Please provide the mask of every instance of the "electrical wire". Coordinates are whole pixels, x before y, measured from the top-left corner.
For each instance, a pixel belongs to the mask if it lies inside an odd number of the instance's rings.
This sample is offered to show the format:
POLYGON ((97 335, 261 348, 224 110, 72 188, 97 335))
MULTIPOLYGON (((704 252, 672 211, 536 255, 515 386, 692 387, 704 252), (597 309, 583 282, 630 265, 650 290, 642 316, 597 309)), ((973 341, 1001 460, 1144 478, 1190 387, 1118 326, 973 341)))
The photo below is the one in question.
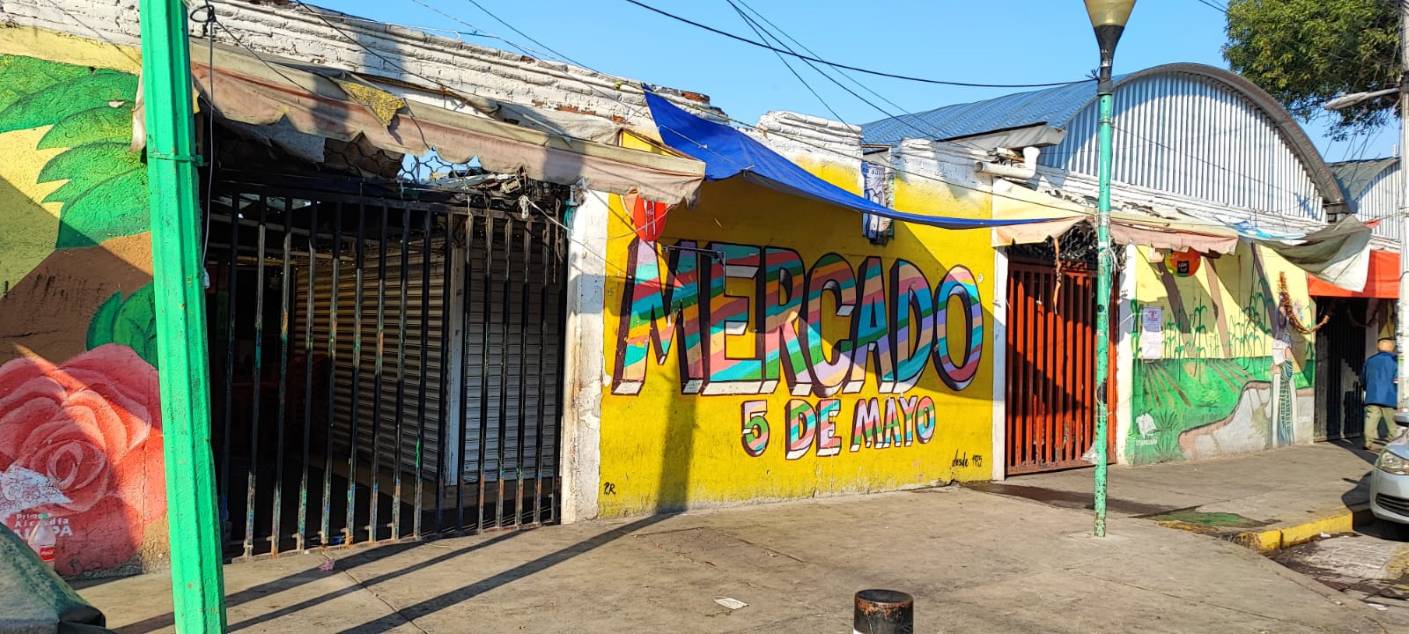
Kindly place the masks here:
MULTIPOLYGON (((839 121, 847 125, 847 122, 818 92, 791 64, 784 55, 775 51, 774 53, 778 59, 797 80, 821 103, 823 107, 839 121)), ((760 39, 767 40, 764 34, 754 22, 731 0, 725 0, 760 39)))
MULTIPOLYGON (((891 167, 893 172, 932 182, 950 188, 965 190, 1067 213, 1073 212, 1070 208, 1032 201, 1022 198, 1001 194, 970 185, 948 181, 932 175, 891 167)), ((758 134, 778 136, 849 160, 857 160, 854 155, 801 138, 776 131, 763 130, 755 125, 732 117, 726 117, 727 121, 758 134)), ((636 117, 648 120, 654 120, 636 105, 626 101, 620 93, 607 92, 587 82, 585 87, 598 95, 618 102, 636 117)), ((732 157, 721 155, 709 148, 706 144, 699 142, 672 128, 664 127, 685 140, 735 166, 743 165, 732 157)), ((517 33, 521 31, 480 4, 474 5, 495 20, 517 33)), ((568 61, 585 69, 606 76, 610 75, 567 57, 568 61)), ((476 28, 459 18, 451 19, 464 25, 476 28)), ((1088 208, 1094 213, 1094 206, 1083 205, 1088 208)))
MULTIPOLYGON (((837 73, 861 89, 906 115, 913 121, 917 121, 931 128, 933 138, 942 138, 948 135, 937 127, 858 80, 844 69, 835 69, 837 73)), ((770 20, 763 14, 743 0, 736 1, 775 32, 781 35, 814 57, 820 55, 770 20)), ((813 66, 814 70, 822 74, 821 70, 813 66)), ((891 118, 899 119, 899 117, 890 114, 891 118)), ((875 108, 880 109, 873 104, 868 104, 875 108)))
POLYGON ((1209 0, 1194 0, 1197 2, 1214 10, 1224 14, 1225 16, 1227 13, 1227 9, 1214 3, 1209 0))
MULTIPOLYGON (((1094 214, 1094 210, 1091 206, 1073 202, 1072 205, 1082 207, 1082 210, 1074 210, 1069 207, 1060 206, 998 193, 978 187, 950 181, 930 175, 892 167, 894 172, 943 185, 950 188, 965 190, 1022 203, 1026 205, 1051 209, 1065 213, 1077 213, 1090 216, 1094 214)), ((743 128, 758 133, 779 136, 803 145, 850 160, 855 160, 855 156, 846 152, 833 148, 799 137, 789 135, 774 131, 765 131, 753 124, 728 117, 729 121, 743 128)), ((589 84, 593 91, 619 102, 638 116, 643 116, 638 107, 625 101, 620 94, 607 93, 589 84)), ((496 20, 517 33, 524 34, 502 19, 493 14, 473 0, 468 0, 484 11, 496 20)), ((267 66, 274 67, 261 56, 245 45, 236 38, 243 48, 254 56, 267 66)), ((357 41, 344 31, 329 24, 329 26, 349 40, 365 49, 365 45, 357 41)), ((1143 224, 1157 225, 1168 224, 1159 219, 1151 219, 1147 221, 1137 221, 1143 224)), ((701 147, 717 155, 705 145, 682 135, 682 138, 701 147)), ((568 58, 568 61, 594 72, 601 72, 581 64, 568 58)), ((278 73, 295 86, 299 85, 282 73, 278 73)), ((301 0, 294 0, 294 2, 308 9, 301 0)), ((545 49, 552 51, 556 54, 562 54, 544 45, 545 49)), ((1207 223, 1212 227, 1224 226, 1216 223, 1207 223)), ((226 27, 220 25, 222 29, 234 36, 226 27)), ((442 83, 432 81, 433 84, 444 87, 442 83)), ((327 22, 322 16, 318 16, 321 21, 327 22)), ((731 157, 720 156, 728 161, 731 157)), ((543 45, 541 41, 533 40, 538 44, 543 45)), ((420 76, 413 73, 407 73, 413 76, 420 76)), ((1260 210, 1248 210, 1256 212, 1260 210)))
MULTIPOLYGON (((410 0, 413 2, 439 15, 444 18, 456 21, 472 29, 472 33, 452 30, 441 30, 445 32, 460 34, 467 34, 471 36, 499 41, 504 43, 524 54, 545 59, 551 58, 551 56, 535 49, 526 49, 513 42, 483 30, 476 26, 460 19, 430 4, 424 0, 410 0)), ((406 27, 414 29, 420 27, 406 27)))
POLYGON ((515 27, 508 22, 487 9, 476 0, 467 0, 468 2, 493 19, 520 36, 525 38, 560 58, 561 60, 570 62, 584 68, 591 68, 585 65, 558 51, 540 41, 515 27))
POLYGON ((219 25, 218 16, 210 0, 204 0, 203 4, 189 11, 188 18, 191 22, 201 24, 202 31, 201 35, 207 39, 208 55, 208 75, 207 104, 210 111, 206 114, 208 123, 206 139, 210 157, 207 172, 207 183, 204 201, 205 220, 200 258, 203 286, 210 287, 209 273, 204 269, 209 247, 213 209, 213 197, 218 157, 216 144, 215 103, 215 78, 216 70, 214 49, 215 33, 213 26, 219 25))
POLYGON ((680 16, 636 0, 624 0, 629 3, 666 17, 724 37, 783 54, 841 69, 888 78, 931 84, 961 87, 996 88, 1034 88, 1063 86, 1094 80, 1084 79, 1062 82, 1007 84, 968 82, 932 79, 882 71, 849 65, 782 49, 680 16))
MULTIPOLYGON (((908 120, 901 118, 876 104, 822 70, 814 63, 807 60, 802 60, 817 73, 854 97, 891 119, 895 120, 920 133, 922 138, 939 138, 946 135, 936 130, 930 131, 924 130, 916 126, 908 120)), ((761 26, 746 14, 731 0, 726 0, 743 19, 762 37, 761 26)), ((794 50, 774 35, 773 39, 789 51, 794 50)), ((847 122, 837 114, 837 119, 845 123, 847 122)))
MULTIPOLYGON (((1017 201, 1017 203, 1029 204, 1029 206, 1044 207, 1047 209, 1062 211, 1062 213, 1074 213, 1074 210, 1065 207, 1055 206, 1055 204, 1041 203, 1038 201, 1029 200, 1014 196, 1010 196, 989 190, 981 189, 981 187, 970 186, 963 183, 952 182, 933 176, 911 170, 896 168, 890 168, 895 172, 918 179, 924 180, 955 189, 968 190, 972 192, 984 194, 1002 199, 1017 201)), ((850 161, 855 161, 855 156, 835 148, 831 148, 808 139, 791 135, 776 131, 767 130, 763 130, 756 125, 742 121, 732 117, 728 117, 728 121, 742 128, 762 134, 785 138, 809 148, 818 149, 822 152, 839 156, 850 161)), ((618 101, 625 106, 637 117, 651 118, 641 113, 640 109, 624 100, 620 93, 606 93, 594 86, 589 85, 589 89, 605 97, 618 101)), ((468 0, 491 17, 498 23, 505 25, 518 34, 526 36, 523 31, 494 14, 475 0, 468 0)), ((717 155, 717 152, 713 152, 707 145, 689 138, 679 132, 670 128, 665 129, 674 132, 698 147, 717 155)), ((575 63, 583 68, 607 75, 600 70, 594 69, 568 58, 569 62, 575 63)), ((1086 204, 1080 204, 1086 209, 1083 211, 1076 211, 1076 213, 1093 214, 1093 207, 1086 204)), ((1276 211, 1266 210, 1247 210, 1255 212, 1259 211, 1277 216, 1276 211)), ((1160 224, 1157 220, 1150 224, 1160 224)), ((535 39, 533 40, 541 45, 543 44, 535 39)), ((727 156, 721 156, 721 158, 727 158, 727 156)))

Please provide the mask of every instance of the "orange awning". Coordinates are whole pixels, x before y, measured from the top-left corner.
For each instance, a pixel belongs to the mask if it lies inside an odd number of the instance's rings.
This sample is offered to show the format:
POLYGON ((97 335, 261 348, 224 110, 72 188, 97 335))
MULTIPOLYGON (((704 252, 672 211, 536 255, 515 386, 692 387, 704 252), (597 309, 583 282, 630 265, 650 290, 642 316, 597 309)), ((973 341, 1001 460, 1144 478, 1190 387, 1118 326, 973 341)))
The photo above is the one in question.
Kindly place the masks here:
POLYGON ((1364 289, 1359 292, 1348 291, 1313 277, 1308 278, 1310 295, 1324 297, 1363 298, 1394 299, 1398 296, 1397 292, 1399 273, 1398 253, 1372 249, 1369 265, 1369 271, 1364 289))

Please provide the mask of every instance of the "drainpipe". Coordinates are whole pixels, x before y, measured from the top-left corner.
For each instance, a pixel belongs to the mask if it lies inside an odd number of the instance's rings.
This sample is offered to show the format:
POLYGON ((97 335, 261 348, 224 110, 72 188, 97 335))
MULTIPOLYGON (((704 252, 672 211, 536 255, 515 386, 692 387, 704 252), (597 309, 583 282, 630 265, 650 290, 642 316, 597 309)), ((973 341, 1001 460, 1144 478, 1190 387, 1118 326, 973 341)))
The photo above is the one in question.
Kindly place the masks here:
POLYGON ((976 166, 979 172, 1021 181, 1028 181, 1036 175, 1038 157, 1040 153, 1040 148, 1029 146, 1022 149, 1023 161, 1020 165, 1014 165, 979 161, 976 166))

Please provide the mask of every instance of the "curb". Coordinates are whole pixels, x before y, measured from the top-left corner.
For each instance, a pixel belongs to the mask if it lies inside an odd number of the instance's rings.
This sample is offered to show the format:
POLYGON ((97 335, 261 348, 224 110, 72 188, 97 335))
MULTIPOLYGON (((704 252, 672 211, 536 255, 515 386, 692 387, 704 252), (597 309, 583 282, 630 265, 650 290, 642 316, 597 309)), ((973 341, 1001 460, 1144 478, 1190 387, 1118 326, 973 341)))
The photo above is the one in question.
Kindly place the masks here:
POLYGON ((1280 550, 1315 540, 1323 534, 1340 534, 1352 532, 1355 526, 1371 523, 1374 519, 1367 503, 1351 507, 1293 524, 1287 524, 1240 532, 1229 537, 1231 541, 1265 554, 1270 554, 1280 550))

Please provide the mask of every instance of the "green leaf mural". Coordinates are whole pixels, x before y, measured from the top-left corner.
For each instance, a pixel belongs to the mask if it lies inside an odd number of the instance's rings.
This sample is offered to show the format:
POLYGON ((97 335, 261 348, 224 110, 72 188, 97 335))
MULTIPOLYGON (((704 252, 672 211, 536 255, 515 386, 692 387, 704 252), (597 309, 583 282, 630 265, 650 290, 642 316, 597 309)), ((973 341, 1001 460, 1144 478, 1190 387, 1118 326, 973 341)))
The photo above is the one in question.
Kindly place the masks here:
POLYGON ((91 349, 113 341, 113 326, 118 310, 123 303, 121 293, 117 292, 105 301, 95 312, 89 323, 86 341, 86 348, 91 349))
POLYGON ((154 295, 153 286, 149 284, 133 292, 124 299, 120 291, 115 293, 96 310, 89 324, 87 335, 87 348, 91 349, 110 343, 116 343, 132 348, 141 358, 157 368, 157 354, 154 295))
POLYGON ((128 150, 131 134, 131 114, 137 87, 137 77, 127 73, 52 62, 22 56, 0 55, 0 76, 7 78, 0 88, 0 133, 52 125, 35 149, 65 148, 43 167, 38 182, 64 182, 43 201, 60 204, 60 224, 55 249, 93 246, 107 239, 138 234, 149 229, 146 202, 147 176, 141 156, 128 150))

